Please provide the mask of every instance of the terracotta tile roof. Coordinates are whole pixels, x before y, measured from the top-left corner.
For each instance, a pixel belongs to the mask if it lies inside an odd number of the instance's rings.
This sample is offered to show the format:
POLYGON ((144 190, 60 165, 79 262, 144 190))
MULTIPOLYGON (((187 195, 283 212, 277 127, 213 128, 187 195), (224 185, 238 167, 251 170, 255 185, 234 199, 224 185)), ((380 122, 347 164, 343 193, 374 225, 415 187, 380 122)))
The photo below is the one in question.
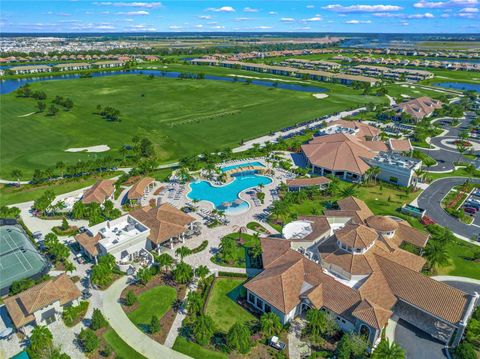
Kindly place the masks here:
POLYGON ((312 232, 304 238, 293 241, 304 241, 306 242, 315 240, 329 232, 331 228, 327 218, 324 216, 299 216, 298 219, 307 221, 311 223, 312 232))
POLYGON ((408 152, 412 150, 413 148, 409 139, 389 139, 389 146, 392 151, 399 152, 408 152))
POLYGON ((128 199, 139 199, 143 197, 144 196, 146 187, 150 185, 151 183, 155 181, 155 179, 150 177, 145 177, 141 179, 130 189, 130 190, 127 195, 128 199))
POLYGON ((430 236, 427 232, 424 232, 412 227, 411 227, 409 223, 404 221, 399 222, 399 227, 395 234, 395 238, 399 246, 403 242, 407 242, 412 244, 420 248, 425 248, 426 245, 430 236))
POLYGON ((308 299, 316 309, 320 309, 323 305, 324 304, 323 299, 323 284, 321 283, 309 290, 306 294, 306 296, 308 299))
POLYGON ((351 196, 344 198, 337 201, 339 208, 343 211, 356 211, 363 220, 373 215, 373 214, 365 202, 353 196, 351 196))
POLYGON ((439 101, 423 96, 425 97, 420 97, 409 101, 398 104, 397 107, 398 108, 409 114, 416 119, 421 119, 433 113, 435 109, 438 109, 442 107, 442 103, 439 101))
POLYGON ((290 241, 282 239, 268 238, 261 238, 262 254, 262 258, 263 266, 265 267, 272 263, 275 260, 288 251, 291 247, 290 241))
POLYGON ((378 256, 377 261, 391 290, 396 297, 425 311, 454 324, 460 322, 468 303, 468 295, 461 291, 446 284, 434 280, 418 272, 411 270, 384 257, 378 256))
POLYGON ((398 222, 389 217, 385 216, 380 216, 376 215, 374 216, 368 217, 365 221, 368 226, 372 228, 381 232, 386 232, 398 230, 399 226, 398 222))
POLYGON ((392 311, 383 308, 375 304, 367 299, 365 299, 353 310, 352 315, 357 318, 374 328, 379 329, 383 329, 387 323, 392 314, 392 311))
POLYGON ((35 319, 34 313, 40 309, 59 301, 62 306, 80 297, 81 293, 77 286, 73 282, 66 274, 62 274, 54 278, 34 286, 14 296, 6 298, 4 301, 6 308, 16 327, 19 328, 29 323, 35 319))
POLYGON ((336 171, 346 171, 358 174, 363 174, 371 167, 366 163, 364 159, 371 159, 377 154, 368 147, 363 144, 365 143, 354 136, 341 133, 313 138, 308 144, 301 146, 304 153, 311 163, 316 166, 336 171))
POLYGON ((186 226, 195 221, 195 218, 181 211, 168 203, 164 203, 158 207, 153 207, 147 206, 133 211, 129 214, 138 220, 150 229, 149 239, 156 244, 159 244, 173 237, 176 237, 186 231, 186 226))
POLYGON ((333 121, 328 124, 328 126, 336 125, 340 126, 344 128, 357 129, 358 131, 357 136, 363 139, 367 137, 372 138, 379 136, 381 132, 381 130, 375 127, 359 121, 350 121, 341 119, 339 120, 333 121))
POLYGON ((371 150, 375 152, 384 152, 388 151, 388 148, 384 141, 365 141, 361 143, 371 150))
POLYGON ((356 224, 347 224, 342 228, 335 232, 335 236, 338 241, 346 245, 351 248, 368 248, 378 238, 378 234, 375 230, 364 225, 356 224))
POLYGON ((85 232, 78 234, 74 237, 75 239, 79 244, 79 245, 83 247, 85 251, 87 251, 91 256, 95 257, 99 254, 97 246, 98 242, 101 240, 102 236, 98 233, 94 236, 93 237, 88 234, 85 232))
POLYGON ((326 217, 333 218, 345 218, 350 219, 351 223, 363 223, 365 217, 360 211, 356 211, 334 210, 324 210, 324 214, 326 217))
POLYGON ((100 204, 104 203, 106 199, 110 197, 113 193, 115 189, 113 180, 100 180, 87 190, 84 193, 81 200, 84 204, 95 202, 100 204))
POLYGON ((321 176, 321 177, 304 178, 300 178, 288 180, 286 181, 286 185, 290 187, 301 187, 318 186, 328 184, 332 181, 331 180, 325 177, 321 176))

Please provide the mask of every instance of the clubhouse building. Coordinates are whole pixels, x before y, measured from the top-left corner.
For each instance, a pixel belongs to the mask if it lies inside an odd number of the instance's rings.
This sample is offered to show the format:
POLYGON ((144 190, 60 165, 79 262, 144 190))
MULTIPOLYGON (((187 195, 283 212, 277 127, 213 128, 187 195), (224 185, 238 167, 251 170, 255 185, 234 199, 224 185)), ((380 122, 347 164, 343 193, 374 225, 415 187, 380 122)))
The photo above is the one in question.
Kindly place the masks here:
POLYGON ((425 118, 430 117, 435 110, 441 108, 442 104, 440 101, 429 98, 429 97, 424 96, 404 102, 398 104, 393 108, 396 113, 396 117, 400 118, 402 113, 405 113, 411 116, 416 122, 420 121, 425 118))
POLYGON ((408 223, 402 220, 385 216, 375 216, 363 202, 353 196, 338 201, 338 210, 327 210, 323 216, 310 216, 299 219, 303 223, 288 231, 284 231, 284 238, 266 238, 261 240, 262 248, 263 271, 245 284, 248 304, 263 312, 272 312, 279 316, 283 324, 311 309, 321 310, 328 314, 343 331, 359 333, 365 336, 373 347, 379 343, 382 333, 392 316, 404 320, 442 342, 454 347, 458 345, 478 300, 478 294, 470 295, 423 275, 421 271, 425 263, 424 259, 401 248, 402 244, 408 243, 422 250, 426 245, 429 238, 427 234, 411 227, 408 223))
POLYGON ((172 248, 175 243, 185 243, 185 232, 191 230, 195 219, 169 204, 165 203, 157 207, 142 207, 112 221, 107 221, 88 228, 86 231, 75 236, 75 240, 79 244, 82 254, 96 263, 99 256, 110 254, 114 256, 117 262, 126 264, 137 258, 146 250, 160 250, 162 246, 172 248))
POLYGON ((85 191, 81 199, 83 204, 89 204, 93 202, 100 204, 103 204, 105 201, 113 199, 115 189, 113 180, 99 180, 91 187, 85 191))
POLYGON ((308 143, 301 146, 303 157, 313 173, 321 176, 333 175, 346 181, 360 182, 369 176, 369 168, 378 167, 381 171, 376 177, 388 182, 402 186, 407 186, 415 185, 416 181, 415 170, 421 167, 421 162, 401 154, 412 151, 412 147, 409 140, 393 139, 385 142, 379 140, 380 130, 372 126, 356 121, 349 121, 339 120, 331 123, 328 127, 321 130, 319 136, 315 137, 308 143))

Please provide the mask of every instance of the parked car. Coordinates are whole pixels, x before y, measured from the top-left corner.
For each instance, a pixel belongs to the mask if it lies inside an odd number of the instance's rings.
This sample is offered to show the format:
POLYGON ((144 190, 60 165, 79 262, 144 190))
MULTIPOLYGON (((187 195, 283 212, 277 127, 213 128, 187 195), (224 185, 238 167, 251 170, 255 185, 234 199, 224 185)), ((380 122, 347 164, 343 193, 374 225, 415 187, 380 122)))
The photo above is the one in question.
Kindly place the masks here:
POLYGON ((474 215, 475 214, 478 212, 478 209, 473 207, 464 207, 464 212, 466 212, 466 213, 474 215))
POLYGON ((286 346, 286 344, 280 341, 280 340, 277 336, 273 336, 269 341, 269 345, 274 348, 278 350, 284 350, 286 346))

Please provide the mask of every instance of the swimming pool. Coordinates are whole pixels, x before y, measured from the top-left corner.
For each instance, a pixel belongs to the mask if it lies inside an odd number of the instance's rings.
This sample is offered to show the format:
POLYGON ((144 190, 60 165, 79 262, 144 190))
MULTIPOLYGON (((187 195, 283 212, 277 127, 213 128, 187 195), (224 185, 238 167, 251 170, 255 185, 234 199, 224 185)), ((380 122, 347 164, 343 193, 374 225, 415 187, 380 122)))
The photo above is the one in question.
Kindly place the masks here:
POLYGON ((192 200, 207 201, 212 203, 216 209, 225 211, 226 214, 236 214, 244 212, 248 210, 249 206, 248 202, 243 200, 235 202, 235 201, 240 199, 239 194, 246 189, 255 187, 261 185, 269 185, 272 181, 270 178, 251 173, 245 172, 237 174, 232 182, 222 186, 213 186, 209 181, 198 181, 190 184, 191 191, 187 194, 187 198, 192 200), (228 201, 229 205, 226 205, 228 201))
POLYGON ((231 165, 223 167, 222 166, 220 170, 223 172, 226 172, 233 169, 251 166, 261 167, 265 167, 265 165, 260 162, 256 161, 253 162, 250 162, 238 164, 231 165))

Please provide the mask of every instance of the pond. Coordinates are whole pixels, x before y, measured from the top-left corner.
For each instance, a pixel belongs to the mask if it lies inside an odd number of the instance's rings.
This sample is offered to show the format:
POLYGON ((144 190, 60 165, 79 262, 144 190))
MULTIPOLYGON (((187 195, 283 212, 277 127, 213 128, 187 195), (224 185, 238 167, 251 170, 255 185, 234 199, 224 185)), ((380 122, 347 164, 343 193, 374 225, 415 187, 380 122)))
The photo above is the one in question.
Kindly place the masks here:
MULTIPOLYGON (((318 93, 327 91, 327 89, 321 87, 305 85, 299 83, 295 83, 244 78, 232 76, 227 76, 205 75, 205 80, 247 83, 246 82, 250 80, 251 84, 266 87, 276 87, 281 89, 313 93, 318 93)), ((39 77, 25 78, 2 80, 0 83, 0 94, 9 94, 25 84, 44 81, 59 80, 67 80, 80 78, 80 74, 61 74, 59 75, 55 75, 39 77)), ((178 78, 181 73, 179 72, 154 70, 119 70, 117 71, 111 71, 95 72, 91 73, 91 77, 97 77, 112 76, 130 74, 137 74, 152 75, 157 77, 178 78)))
POLYGON ((439 83, 433 83, 434 86, 437 86, 445 88, 463 91, 471 90, 473 91, 480 92, 480 84, 476 84, 457 82, 443 82, 439 83))

